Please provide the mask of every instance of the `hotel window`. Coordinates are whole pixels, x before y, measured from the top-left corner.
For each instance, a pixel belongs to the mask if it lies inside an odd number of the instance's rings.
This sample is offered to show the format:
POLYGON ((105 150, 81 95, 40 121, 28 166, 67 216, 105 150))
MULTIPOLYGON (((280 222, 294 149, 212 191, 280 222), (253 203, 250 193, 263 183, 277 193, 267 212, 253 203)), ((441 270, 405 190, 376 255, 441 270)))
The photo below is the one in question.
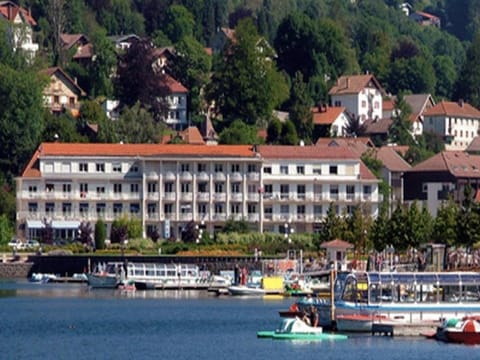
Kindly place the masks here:
POLYGON ((248 214, 256 214, 257 212, 257 208, 256 204, 248 204, 247 206, 247 210, 248 214))
POLYGON ((305 199, 306 186, 302 184, 298 184, 300 185, 297 185, 297 198, 300 199, 305 199))
POLYGON ((181 183, 181 192, 184 193, 190 193, 190 183, 181 183))
POLYGON ((133 193, 138 193, 139 191, 139 184, 137 183, 134 183, 130 184, 130 192, 133 193))
POLYGON ((72 204, 70 203, 63 203, 62 206, 62 212, 64 216, 68 216, 72 214, 72 204))
POLYGON ((352 205, 347 205, 346 208, 346 213, 351 216, 354 213, 356 206, 352 205))
POLYGON ((215 164, 214 167, 214 172, 218 173, 219 172, 223 172, 223 164, 215 164))
POLYGON ((38 204, 36 203, 28 203, 28 209, 29 213, 34 214, 32 213, 37 213, 38 209, 38 204))
POLYGON ((199 193, 206 193, 207 191, 207 183, 203 182, 204 183, 199 183, 197 184, 197 188, 199 193))
POLYGON ((147 206, 147 212, 149 216, 155 215, 157 212, 157 204, 155 203, 148 203, 147 206))
POLYGON ((64 173, 70 173, 70 163, 62 163, 61 166, 61 172, 64 173))
POLYGON ((306 209, 305 205, 297 205, 297 215, 305 215, 306 211, 306 209))
POLYGON ((273 192, 273 185, 271 184, 268 184, 264 185, 264 198, 267 197, 271 197, 273 192))
POLYGON ((256 164, 248 164, 248 171, 249 173, 253 172, 257 172, 257 168, 256 164))
POLYGON ((287 217, 288 216, 290 211, 289 210, 289 205, 281 205, 280 208, 280 213, 283 217, 287 217))
POLYGON ((289 185, 287 184, 281 184, 280 187, 280 195, 281 199, 287 199, 289 195, 289 185))
POLYGON ((45 213, 50 216, 51 215, 54 213, 55 209, 55 203, 51 202, 47 202, 45 205, 45 213))
POLYGON ((240 193, 241 184, 239 183, 231 183, 231 192, 234 193, 240 193))
POLYGON ((106 207, 105 203, 98 203, 97 206, 97 216, 100 217, 104 217, 105 215, 105 210, 107 206, 106 207))
POLYGON ((305 167, 303 166, 297 166, 297 174, 305 174, 305 167))
POLYGON ((88 183, 80 183, 79 187, 80 189, 80 196, 83 198, 85 198, 88 192, 88 183))
POLYGON ((44 172, 47 173, 52 173, 54 169, 53 163, 46 163, 44 166, 44 172))
POLYGON ((314 205, 313 209, 314 215, 317 218, 322 216, 323 212, 323 210, 322 205, 314 205))
POLYGON ((232 203, 231 206, 231 213, 233 214, 237 214, 241 213, 240 208, 240 204, 238 203, 232 203))
POLYGON ((232 174, 234 172, 240 172, 240 164, 231 164, 231 170, 232 174))
POLYGON ((88 214, 89 210, 89 204, 87 203, 80 203, 79 206, 79 211, 82 216, 86 216, 88 214))
POLYGON ((96 189, 97 194, 101 194, 105 193, 105 187, 103 186, 98 186, 96 189))
POLYGON ((29 193, 36 193, 37 191, 37 186, 29 186, 28 189, 29 193))
POLYGON ((214 213, 217 214, 223 214, 224 212, 224 204, 222 203, 216 203, 214 207, 214 213))
POLYGON ((103 163, 96 163, 96 172, 105 172, 105 164, 103 163))
POLYGON ((197 210, 199 215, 206 215, 207 213, 207 205, 203 203, 199 204, 198 203, 197 210))
POLYGON ((167 214, 172 214, 173 212, 173 204, 167 203, 169 204, 164 204, 164 213, 167 214))
POLYGON ((113 214, 116 216, 122 214, 123 210, 123 204, 121 203, 114 203, 113 206, 113 214))
POLYGON ((272 174, 272 169, 269 165, 269 167, 265 167, 263 168, 263 172, 266 174, 272 174))
POLYGON ((321 173, 321 167, 319 166, 317 167, 313 167, 313 171, 312 169, 313 174, 317 175, 321 175, 322 171, 321 173))
POLYGON ((45 191, 48 193, 49 192, 53 192, 55 189, 54 184, 48 183, 47 183, 45 187, 45 191))
POLYGON ((330 165, 329 169, 329 173, 332 174, 336 174, 334 175, 338 174, 338 166, 334 165, 330 165))
POLYGON ((153 182, 149 182, 147 185, 147 189, 148 193, 156 193, 157 191, 157 183, 153 182))
POLYGON ((267 216, 265 217, 271 218, 273 214, 273 208, 270 206, 266 207, 264 207, 264 214, 267 216))
POLYGON ((140 210, 140 205, 137 203, 131 203, 130 206, 130 214, 139 214, 140 210))
POLYGON ((114 183, 113 185, 113 189, 114 193, 122 193, 122 184, 118 183, 114 183))
POLYGON ((82 172, 88 172, 88 163, 84 162, 80 163, 79 164, 79 171, 82 172))
POLYGON ((71 184, 63 184, 63 192, 66 193, 70 193, 71 191, 71 184))
POLYGON ((351 200, 354 199, 355 193, 355 186, 353 185, 347 185, 346 188, 346 195, 347 199, 351 200))
POLYGON ((114 173, 121 173, 121 164, 119 163, 115 163, 112 165, 112 169, 114 173))
POLYGON ((338 199, 339 189, 338 185, 330 185, 330 198, 333 199, 338 199))
POLYGON ((182 163, 180 167, 181 167, 181 172, 189 172, 189 165, 191 164, 182 163))
POLYGON ((253 194, 257 193, 257 185, 255 184, 249 184, 247 188, 247 190, 249 194, 253 194))
POLYGON ((205 163, 200 163, 198 164, 197 165, 197 171, 200 172, 206 172, 207 166, 205 163))
POLYGON ((170 182, 166 183, 164 183, 164 192, 166 193, 170 193, 174 192, 174 183, 170 182))
POLYGON ((214 184, 214 189, 215 193, 223 193, 224 191, 224 183, 223 183, 218 182, 214 184))
POLYGON ((286 166, 282 165, 281 167, 280 165, 280 173, 283 174, 288 174, 288 166, 286 166))
POLYGON ((137 164, 133 164, 130 169, 130 172, 137 173, 139 172, 139 168, 137 164))

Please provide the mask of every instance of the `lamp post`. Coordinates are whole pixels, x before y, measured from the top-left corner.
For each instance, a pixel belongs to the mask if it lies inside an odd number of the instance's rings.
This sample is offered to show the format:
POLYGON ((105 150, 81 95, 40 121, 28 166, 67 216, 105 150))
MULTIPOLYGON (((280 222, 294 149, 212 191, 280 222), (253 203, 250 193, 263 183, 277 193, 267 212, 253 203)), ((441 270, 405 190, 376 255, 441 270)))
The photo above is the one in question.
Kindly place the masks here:
MULTIPOLYGON (((197 244, 199 244, 203 234, 203 228, 198 225, 195 226, 195 227, 197 231, 196 245, 197 244)), ((203 225, 203 220, 202 223, 203 225)))

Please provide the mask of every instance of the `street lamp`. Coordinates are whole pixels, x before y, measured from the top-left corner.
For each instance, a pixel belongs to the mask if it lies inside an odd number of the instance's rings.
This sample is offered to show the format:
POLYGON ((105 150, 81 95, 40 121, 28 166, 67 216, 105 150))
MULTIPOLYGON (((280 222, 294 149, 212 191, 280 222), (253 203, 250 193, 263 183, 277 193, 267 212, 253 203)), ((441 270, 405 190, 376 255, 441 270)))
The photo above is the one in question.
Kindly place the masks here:
MULTIPOLYGON (((197 244, 199 244, 203 234, 203 228, 202 228, 197 225, 195 227, 197 231, 196 245, 197 244)), ((203 224, 203 221, 202 222, 203 224)))
POLYGON ((292 242, 290 235, 293 234, 294 230, 288 223, 285 223, 284 227, 285 231, 285 235, 284 233, 285 239, 289 242, 287 243, 291 244, 291 240, 292 242))

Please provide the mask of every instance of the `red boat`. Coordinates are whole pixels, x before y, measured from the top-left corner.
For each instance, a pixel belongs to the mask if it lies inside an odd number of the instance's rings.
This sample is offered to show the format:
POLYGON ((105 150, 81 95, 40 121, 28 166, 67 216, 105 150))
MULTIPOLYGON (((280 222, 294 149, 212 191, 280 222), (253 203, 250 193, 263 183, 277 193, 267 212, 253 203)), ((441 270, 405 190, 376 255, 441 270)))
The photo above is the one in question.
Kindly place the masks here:
POLYGON ((475 316, 473 317, 466 317, 460 320, 453 324, 452 323, 444 328, 442 330, 444 336, 444 340, 448 342, 457 343, 472 345, 480 344, 480 316, 475 316))

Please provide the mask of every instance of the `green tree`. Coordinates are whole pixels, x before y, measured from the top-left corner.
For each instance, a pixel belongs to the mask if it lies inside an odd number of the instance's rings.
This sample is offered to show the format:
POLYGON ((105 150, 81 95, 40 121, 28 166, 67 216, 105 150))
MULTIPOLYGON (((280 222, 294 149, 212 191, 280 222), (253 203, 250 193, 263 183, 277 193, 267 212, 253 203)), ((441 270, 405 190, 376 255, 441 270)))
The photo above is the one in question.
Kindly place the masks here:
POLYGON ((473 41, 467 50, 465 62, 461 70, 457 81, 455 85, 454 96, 455 99, 462 99, 469 103, 476 108, 480 108, 480 88, 478 85, 480 82, 480 31, 475 37, 473 41))
POLYGON ((110 237, 111 243, 116 243, 121 245, 125 245, 125 240, 127 240, 128 236, 128 218, 124 217, 123 217, 115 219, 112 223, 110 237))
POLYGON ((249 232, 249 225, 247 221, 245 220, 238 220, 228 219, 225 223, 222 229, 223 232, 228 233, 237 233, 244 234, 249 232))
POLYGON ((165 126, 163 123, 157 123, 149 112, 141 107, 139 103, 130 108, 125 108, 120 116, 119 120, 115 123, 117 138, 124 143, 159 143, 162 137, 165 126))
POLYGON ((389 230, 388 208, 384 203, 379 210, 379 214, 373 223, 368 234, 368 238, 373 245, 376 251, 381 251, 386 248, 391 241, 389 230))
POLYGON ((231 125, 223 130, 219 135, 219 143, 222 144, 238 145, 241 144, 259 144, 261 141, 257 134, 257 128, 253 125, 246 125, 243 121, 239 120, 235 120, 231 125))
POLYGON ((432 236, 432 240, 436 243, 444 244, 450 247, 455 245, 457 238, 457 222, 459 210, 458 206, 452 199, 448 199, 447 203, 443 203, 439 210, 438 209, 437 215, 434 221, 432 236))
POLYGON ((182 39, 186 36, 193 36, 193 32, 195 24, 195 20, 193 16, 188 9, 181 5, 172 5, 167 9, 165 21, 164 28, 165 33, 172 42, 176 43, 182 39))
POLYGON ((12 223, 8 218, 6 214, 1 214, 0 217, 0 244, 2 244, 6 245, 10 239, 14 236, 14 229, 12 225, 12 223))
POLYGON ((127 228, 127 235, 129 239, 132 239, 141 238, 142 236, 143 229, 141 221, 139 218, 132 218, 128 221, 127 228))
POLYGON ((78 231, 77 229, 78 235, 77 241, 81 242, 87 249, 92 249, 94 246, 94 239, 92 238, 93 230, 91 226, 90 222, 86 222, 82 221, 79 226, 78 231))
POLYGON ((44 141, 55 142, 53 141, 66 142, 86 142, 87 138, 82 136, 77 130, 76 119, 69 115, 65 113, 60 115, 54 115, 47 111, 45 111, 45 127, 43 131, 42 138, 44 141))
POLYGON ((268 144, 277 144, 279 143, 281 139, 282 129, 282 125, 281 121, 277 118, 273 117, 270 121, 267 128, 267 138, 266 140, 268 144))
POLYGON ((94 235, 95 241, 95 249, 97 249, 101 250, 105 249, 106 231, 106 227, 104 222, 102 219, 98 219, 95 225, 95 231, 94 235))
POLYGON ((295 126, 293 122, 289 120, 287 120, 283 123, 281 135, 280 144, 285 145, 297 145, 299 144, 298 135, 297 135, 295 126))
POLYGON ((405 100, 401 92, 397 97, 395 103, 394 115, 392 116, 393 122, 390 128, 389 134, 389 138, 390 142, 400 145, 409 145, 413 143, 413 139, 411 133, 411 129, 412 125, 409 118, 411 113, 411 108, 405 100))
POLYGON ((308 144, 312 142, 313 132, 313 115, 311 109, 312 101, 308 93, 307 85, 303 81, 303 76, 301 72, 297 72, 294 78, 291 90, 289 114, 289 119, 295 124, 298 137, 308 144))
POLYGON ((409 238, 407 232, 408 216, 408 212, 402 204, 397 204, 397 205, 391 216, 390 220, 388 224, 388 232, 390 235, 389 242, 388 244, 393 246, 396 250, 403 250, 407 249, 410 244, 408 242, 414 239, 409 238))
POLYGON ((90 142, 109 143, 114 143, 118 142, 115 127, 115 122, 109 119, 108 118, 105 112, 97 101, 87 100, 82 102, 79 119, 77 119, 77 127, 84 136, 88 136, 90 142), (96 134, 88 130, 89 125, 95 124, 98 126, 98 130, 96 134))
POLYGON ((214 100, 217 107, 217 113, 221 113, 228 124, 236 119, 242 119, 249 124, 256 124, 266 121, 271 116, 273 109, 288 97, 288 89, 284 78, 275 68, 274 63, 268 55, 257 46, 259 39, 257 31, 250 19, 243 19, 236 28, 236 41, 229 46, 220 65, 218 70, 214 72, 209 93, 209 99, 214 100))
POLYGON ((449 99, 452 97, 454 86, 456 80, 457 74, 452 57, 441 55, 435 57, 433 65, 435 71, 435 75, 437 80, 435 89, 435 93, 437 97, 449 99))
POLYGON ((463 245, 470 249, 476 243, 480 240, 480 234, 478 231, 480 224, 479 205, 474 202, 474 193, 470 184, 466 184, 464 190, 462 203, 459 211, 457 215, 457 245, 463 245))
POLYGON ((43 113, 43 98, 42 93, 45 82, 39 78, 37 74, 30 71, 19 70, 15 70, 7 66, 0 64, 0 102, 2 106, 0 113, 0 141, 2 145, 0 148, 0 170, 10 182, 14 177, 19 175, 39 144, 44 126, 43 113))
POLYGON ((193 36, 184 36, 175 46, 175 60, 171 68, 172 76, 189 89, 188 104, 189 113, 197 114, 202 112, 204 106, 203 91, 209 79, 212 66, 211 58, 205 50, 203 45, 196 40, 193 36))
POLYGON ((343 227, 342 220, 338 214, 337 216, 336 206, 334 203, 330 203, 327 212, 326 217, 323 219, 319 236, 319 240, 322 242, 333 240, 337 238, 341 238, 343 234, 343 227))
POLYGON ((91 37, 91 41, 93 45, 94 58, 90 67, 89 71, 91 87, 91 91, 88 93, 93 97, 100 96, 111 97, 113 94, 113 86, 111 76, 114 71, 117 61, 114 44, 107 36, 107 33, 102 29, 95 31, 91 37))

